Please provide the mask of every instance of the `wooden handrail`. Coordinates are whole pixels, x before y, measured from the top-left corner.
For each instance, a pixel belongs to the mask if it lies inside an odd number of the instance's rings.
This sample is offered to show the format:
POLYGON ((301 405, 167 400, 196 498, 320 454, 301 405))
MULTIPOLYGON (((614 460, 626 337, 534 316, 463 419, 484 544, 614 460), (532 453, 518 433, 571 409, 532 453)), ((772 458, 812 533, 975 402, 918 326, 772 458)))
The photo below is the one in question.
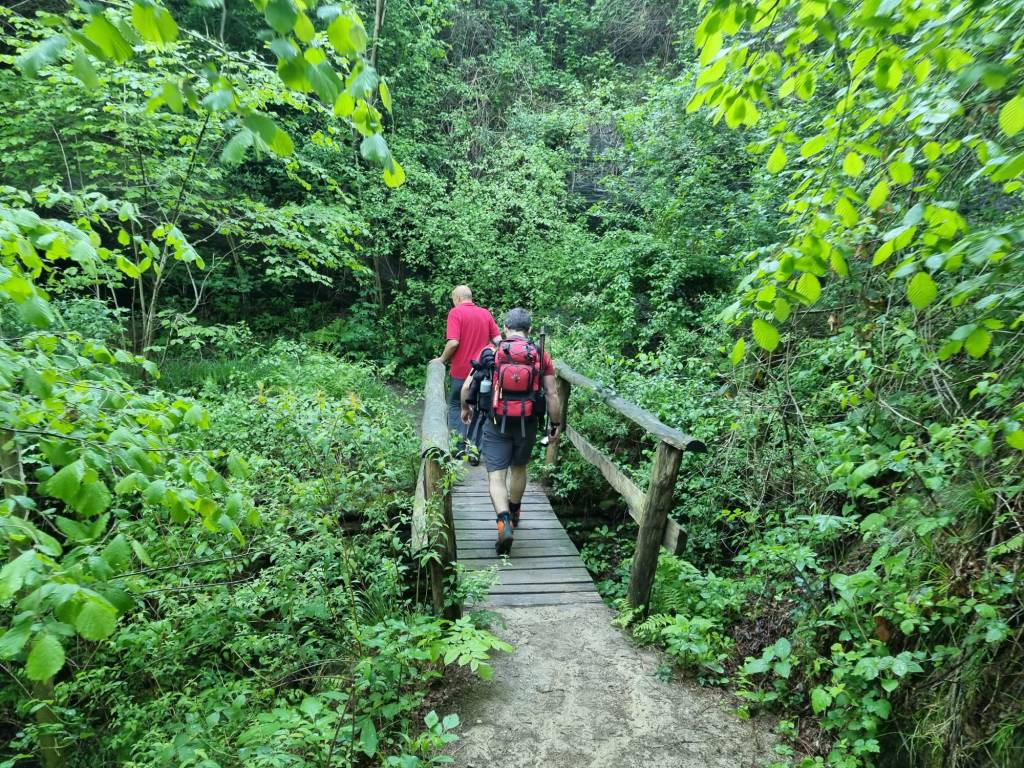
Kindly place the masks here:
POLYGON ((452 517, 451 497, 444 478, 445 468, 450 452, 450 436, 447 421, 447 398, 445 394, 445 365, 437 361, 431 361, 427 366, 420 439, 421 462, 415 489, 411 527, 412 550, 415 554, 429 547, 436 551, 437 557, 428 560, 427 569, 434 612, 455 619, 462 613, 457 605, 445 607, 445 580, 457 555, 454 525, 452 517), (428 528, 428 511, 432 503, 438 503, 441 514, 440 528, 433 531, 428 528))
POLYGON ((433 453, 440 455, 448 455, 450 442, 447 420, 447 399, 445 395, 445 364, 435 360, 428 363, 424 395, 424 404, 421 427, 421 457, 433 453))
MULTIPOLYGON (((656 571, 659 548, 663 547, 673 554, 680 554, 685 544, 685 529, 669 517, 678 472, 683 452, 706 452, 706 446, 702 441, 666 425, 651 413, 623 399, 607 387, 575 371, 565 363, 559 362, 556 368, 561 414, 552 414, 552 419, 562 423, 564 433, 585 459, 600 470, 611 486, 623 496, 630 514, 639 527, 631 569, 627 597, 630 604, 646 613, 656 571), (656 438, 658 442, 647 488, 644 492, 608 457, 567 423, 569 394, 576 386, 589 391, 608 406, 656 438)), ((555 464, 558 455, 557 441, 551 441, 546 456, 546 463, 555 464)))
MULTIPOLYGON (((577 431, 566 424, 565 436, 587 461, 598 469, 610 484, 625 499, 631 519, 640 524, 644 515, 645 492, 620 470, 611 459, 588 441, 577 431)), ((685 530, 674 520, 667 518, 661 545, 672 554, 680 554, 686 539, 685 530)))
POLYGON ((556 375, 575 386, 582 387, 593 392, 608 406, 659 439, 680 450, 701 453, 706 452, 706 445, 698 439, 666 425, 651 413, 635 405, 624 400, 609 388, 575 371, 567 364, 561 361, 556 364, 556 375))

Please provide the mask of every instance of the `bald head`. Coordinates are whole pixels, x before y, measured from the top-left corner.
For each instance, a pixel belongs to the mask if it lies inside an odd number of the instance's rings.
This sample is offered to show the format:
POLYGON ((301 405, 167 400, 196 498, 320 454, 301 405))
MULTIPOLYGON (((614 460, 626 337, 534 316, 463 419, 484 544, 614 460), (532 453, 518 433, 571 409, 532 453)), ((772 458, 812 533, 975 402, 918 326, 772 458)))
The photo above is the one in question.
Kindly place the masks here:
POLYGON ((468 285, 457 285, 452 292, 452 301, 453 305, 457 306, 461 304, 472 300, 472 292, 468 285))

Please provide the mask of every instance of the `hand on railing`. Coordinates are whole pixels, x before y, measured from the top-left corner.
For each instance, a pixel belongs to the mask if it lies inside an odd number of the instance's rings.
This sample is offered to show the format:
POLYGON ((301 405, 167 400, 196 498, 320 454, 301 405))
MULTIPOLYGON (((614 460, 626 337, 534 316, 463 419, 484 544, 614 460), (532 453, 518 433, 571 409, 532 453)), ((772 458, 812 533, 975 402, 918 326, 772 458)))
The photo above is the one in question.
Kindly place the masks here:
POLYGON ((560 437, 562 429, 562 425, 557 423, 551 423, 541 441, 542 446, 547 446, 551 441, 555 441, 560 437))

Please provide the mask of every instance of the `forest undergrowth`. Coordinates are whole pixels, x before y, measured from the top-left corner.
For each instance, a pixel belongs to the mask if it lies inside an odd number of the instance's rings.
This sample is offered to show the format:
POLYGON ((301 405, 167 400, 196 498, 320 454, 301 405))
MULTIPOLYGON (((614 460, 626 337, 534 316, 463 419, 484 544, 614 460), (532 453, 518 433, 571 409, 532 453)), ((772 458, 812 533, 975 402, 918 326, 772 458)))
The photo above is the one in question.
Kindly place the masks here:
MULTIPOLYGON (((932 0, 378 0, 344 4, 306 0, 29 1, 0 6, 0 320, 0 421, 4 490, 0 527, 7 549, 0 576, 0 766, 116 765, 167 766, 429 765, 457 727, 452 714, 423 712, 426 691, 451 663, 487 671, 486 658, 506 648, 473 622, 428 617, 404 532, 418 457, 409 421, 385 384, 416 385, 440 348, 450 288, 465 282, 494 314, 527 305, 557 357, 707 444, 709 455, 684 458, 673 514, 688 534, 681 555, 662 555, 650 607, 622 603, 633 531, 614 519, 590 532, 583 556, 637 641, 662 645, 676 672, 736 690, 741 713, 770 712, 780 719, 779 765, 844 768, 1014 768, 1024 762, 1024 487, 1024 65, 1024 3, 932 0)), ((575 393, 568 419, 644 486, 654 445, 632 427, 575 393)), ((604 480, 566 449, 550 484, 574 508, 602 507, 604 480)))

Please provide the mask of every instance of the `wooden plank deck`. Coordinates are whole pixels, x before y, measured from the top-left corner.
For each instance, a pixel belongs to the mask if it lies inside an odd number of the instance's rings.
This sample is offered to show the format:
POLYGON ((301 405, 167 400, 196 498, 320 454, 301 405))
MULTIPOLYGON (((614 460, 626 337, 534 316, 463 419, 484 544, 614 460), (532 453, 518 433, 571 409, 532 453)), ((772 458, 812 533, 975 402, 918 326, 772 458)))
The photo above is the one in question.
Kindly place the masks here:
POLYGON ((501 607, 600 603, 601 599, 575 547, 557 518, 543 490, 533 482, 528 485, 523 501, 520 524, 516 530, 511 555, 507 558, 497 558, 494 548, 496 536, 494 511, 489 498, 486 475, 481 467, 469 467, 464 481, 452 490, 452 509, 456 535, 458 559, 469 569, 483 569, 499 563, 499 578, 482 607, 501 607))

